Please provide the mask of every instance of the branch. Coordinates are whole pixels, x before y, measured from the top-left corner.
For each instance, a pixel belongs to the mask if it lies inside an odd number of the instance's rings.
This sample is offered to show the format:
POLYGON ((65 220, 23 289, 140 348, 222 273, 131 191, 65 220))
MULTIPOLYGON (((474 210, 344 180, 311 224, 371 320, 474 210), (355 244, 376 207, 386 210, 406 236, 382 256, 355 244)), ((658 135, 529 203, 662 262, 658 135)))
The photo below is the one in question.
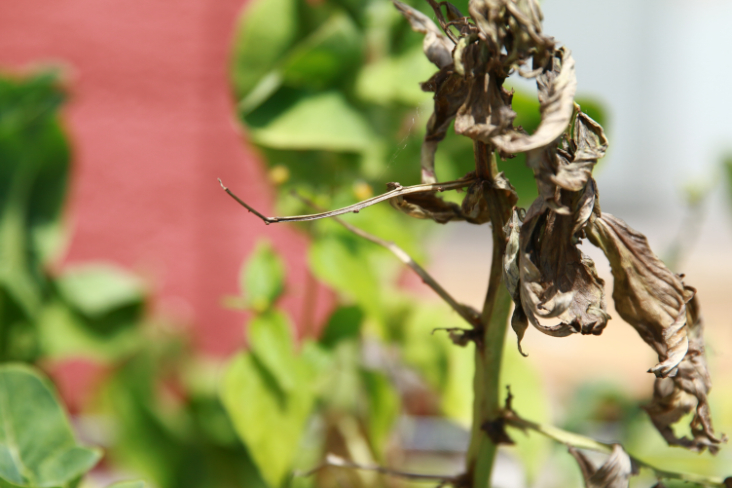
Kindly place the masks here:
MULTIPOLYGON (((504 416, 507 425, 524 430, 530 429, 567 446, 610 454, 613 450, 613 445, 597 441, 591 438, 563 430, 553 426, 539 424, 522 418, 510 408, 510 391, 504 416)), ((726 488, 725 480, 717 477, 710 477, 696 474, 673 472, 660 469, 629 455, 633 463, 638 466, 652 471, 657 479, 669 479, 695 483, 711 487, 726 488)))
MULTIPOLYGON (((363 238, 388 249, 400 260, 410 268, 421 278, 424 283, 432 289, 460 315, 464 319, 470 324, 474 326, 479 326, 479 316, 478 312, 469 307, 458 302, 432 277, 402 249, 392 242, 386 241, 352 225, 337 217, 332 218, 346 229, 363 238)), ((315 203, 296 192, 292 192, 292 194, 306 204, 316 209, 320 209, 315 203)))
POLYGON ((461 476, 446 476, 422 474, 398 471, 386 467, 361 465, 341 458, 332 454, 327 454, 325 462, 308 471, 303 473, 297 473, 294 475, 305 477, 309 476, 327 467, 335 467, 371 471, 387 475, 415 481, 436 482, 440 482, 440 486, 444 486, 448 484, 455 486, 459 486, 461 482, 461 476))
POLYGON ((230 195, 236 201, 258 217, 267 224, 282 222, 287 222, 308 221, 331 217, 351 212, 356 213, 365 208, 390 199, 399 196, 418 193, 425 193, 463 188, 468 186, 475 180, 475 176, 471 175, 467 178, 443 183, 425 184, 403 187, 397 183, 395 189, 386 193, 340 209, 309 215, 278 217, 267 217, 262 214, 250 206, 238 197, 225 186, 219 178, 219 182, 224 191, 230 195))

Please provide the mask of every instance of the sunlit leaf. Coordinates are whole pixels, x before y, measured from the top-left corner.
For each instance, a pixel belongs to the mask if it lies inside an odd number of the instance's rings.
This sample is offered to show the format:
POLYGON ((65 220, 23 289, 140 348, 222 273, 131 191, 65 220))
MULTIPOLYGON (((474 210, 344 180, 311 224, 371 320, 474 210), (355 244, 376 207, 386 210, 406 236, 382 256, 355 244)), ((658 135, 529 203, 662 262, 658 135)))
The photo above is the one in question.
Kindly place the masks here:
POLYGON ((234 46, 233 59, 233 81, 237 96, 240 99, 246 96, 279 61, 281 57, 291 45, 296 36, 297 28, 297 0, 254 0, 247 5, 236 29, 237 35, 234 46))
MULTIPOLYGON (((276 113, 271 114, 265 124, 256 123, 249 126, 251 137, 255 143, 278 149, 301 150, 316 150, 320 149, 333 151, 360 152, 365 150, 374 139, 373 132, 361 113, 347 103, 343 95, 335 90, 309 95, 303 95, 295 99, 291 105, 276 113)), ((269 110, 266 105, 257 109, 260 111, 269 110)), ((252 122, 254 119, 248 117, 247 121, 252 122)), ((257 117, 263 117, 261 113, 257 117)))
POLYGON ((295 355, 289 334, 289 325, 282 315, 272 313, 257 318, 258 322, 251 323, 250 338, 252 352, 240 353, 230 364, 224 378, 221 393, 221 397, 238 435, 246 445, 261 474, 271 487, 279 486, 291 468, 297 452, 298 444, 315 399, 314 386, 317 366, 310 363, 311 355, 295 355))
POLYGON ((380 287, 374 272, 370 267, 361 248, 365 244, 367 245, 371 243, 356 242, 349 237, 339 238, 332 236, 328 236, 313 243, 310 249, 309 256, 310 267, 317 278, 331 286, 348 299, 359 304, 367 312, 379 318, 382 314, 378 307, 380 294, 380 287))
POLYGON ((59 291, 66 302, 88 317, 99 317, 113 310, 140 303, 144 300, 145 289, 139 279, 118 267, 107 264, 85 264, 67 268, 56 280, 59 291))
POLYGON ((281 294, 284 288, 284 266, 281 260, 269 244, 260 243, 249 258, 243 270, 241 278, 241 286, 247 305, 256 311, 263 311, 271 307, 274 302, 281 294))
POLYGON ((341 307, 335 310, 329 319, 319 339, 319 343, 326 348, 334 348, 340 341, 358 339, 362 322, 365 316, 359 307, 353 306, 348 307, 341 307))
POLYGON ((77 444, 65 413, 50 383, 33 369, 19 364, 9 364, 0 367, 0 480, 23 487, 66 487, 93 467, 101 457, 100 450, 83 447, 77 444))
POLYGON ((365 387, 368 401, 367 415, 368 419, 368 435, 374 450, 378 458, 382 456, 393 427, 400 412, 400 399, 398 393, 387 377, 379 372, 371 371, 363 371, 361 376, 365 387))
POLYGON ((297 87, 305 86, 318 89, 330 85, 345 73, 352 70, 354 66, 360 63, 362 54, 362 44, 361 35, 357 28, 349 17, 342 13, 336 13, 313 34, 295 47, 289 54, 282 68, 284 83, 297 87))

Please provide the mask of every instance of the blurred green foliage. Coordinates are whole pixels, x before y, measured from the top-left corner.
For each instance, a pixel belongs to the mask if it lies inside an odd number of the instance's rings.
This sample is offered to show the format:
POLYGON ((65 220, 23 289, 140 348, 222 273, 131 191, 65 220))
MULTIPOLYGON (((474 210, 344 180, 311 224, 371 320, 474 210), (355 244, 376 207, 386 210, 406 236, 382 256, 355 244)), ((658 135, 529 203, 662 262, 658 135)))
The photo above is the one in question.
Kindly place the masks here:
MULTIPOLYGON (((400 447, 399 417, 405 415, 439 416, 461 429, 469 426, 472 418, 473 345, 458 349, 439 328, 463 326, 462 320, 443 303, 418 297, 399 286, 404 270, 392 254, 329 220, 296 224, 312 240, 307 259, 313 276, 336 291, 337 303, 319 336, 301 336, 277 302, 285 291, 286 269, 271 245, 262 241, 242 268, 239 295, 225 298, 225 305, 248 311, 253 316, 247 325, 248 348, 239 352, 220 375, 219 366, 196 357, 184 337, 145 313, 150 291, 132 274, 107 264, 87 263, 51 273, 53 261, 63 252, 66 233, 62 218, 70 165, 70 147, 58 115, 65 94, 55 74, 22 77, 0 76, 0 361, 36 363, 82 356, 105 366, 106 373, 85 414, 113 425, 100 441, 106 451, 106 467, 137 474, 157 488, 246 488, 387 486, 380 475, 323 470, 308 478, 293 475, 318 465, 328 452, 366 464, 398 464, 406 458, 400 447)), ((418 88, 435 70, 422 55, 422 36, 412 32, 387 0, 252 0, 242 14, 230 67, 239 115, 278 187, 277 211, 292 214, 312 211, 288 192, 294 189, 326 208, 342 207, 382 190, 386 182, 417 183, 420 146, 432 99, 418 88)), ((9 399, 20 415, 2 405, 0 415, 36 448, 35 458, 25 464, 34 475, 8 469, 2 461, 14 446, 0 434, 0 486, 98 487, 93 476, 79 486, 79 477, 96 462, 99 452, 75 444, 66 416, 47 381, 32 367, 5 364, 0 367, 0 402, 9 399), (53 461, 60 455, 73 457, 74 463, 53 461), (53 428, 57 437, 38 433, 53 428)), ((591 385, 577 393, 565 427, 585 434, 611 427, 611 440, 622 440, 633 452, 659 452, 658 465, 671 458, 690 463, 689 453, 669 452, 627 395, 613 386, 591 385)), ((410 219, 383 204, 347 218, 350 223, 399 245, 420 263, 427 255, 425 243, 434 224, 410 219)), ((503 356, 502 385, 511 385, 516 410, 539 423, 551 421, 551 409, 538 371, 518 354, 510 333, 503 356)), ((571 481, 557 479, 557 486, 568 486, 580 480, 572 460, 542 437, 512 433, 518 444, 505 450, 521 461, 531 482, 547 463, 565 466, 571 481)), ((457 178, 473 169, 472 142, 450 132, 437 153, 437 171, 442 181, 457 178)), ((521 157, 498 163, 519 193, 524 207, 537 195, 533 177, 521 157)), ((517 90, 514 96, 517 124, 532 132, 541 120, 535 98, 517 90)), ((580 100, 584 112, 605 124, 603 109, 591 100, 580 100)), ((116 483, 109 488, 142 488, 142 480, 116 483)), ((408 2, 427 12, 427 2, 408 2)), ((466 12, 467 0, 454 2, 466 12)))

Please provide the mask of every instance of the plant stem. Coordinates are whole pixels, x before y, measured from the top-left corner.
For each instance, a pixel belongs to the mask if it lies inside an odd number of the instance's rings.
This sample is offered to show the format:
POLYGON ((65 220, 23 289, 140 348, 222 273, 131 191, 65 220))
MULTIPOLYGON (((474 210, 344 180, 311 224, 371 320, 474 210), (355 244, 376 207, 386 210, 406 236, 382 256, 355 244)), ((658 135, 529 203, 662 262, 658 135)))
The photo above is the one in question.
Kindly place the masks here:
POLYGON ((511 210, 505 200, 493 187, 497 171, 493 148, 480 142, 475 142, 476 173, 484 182, 484 196, 490 209, 493 240, 492 256, 488 287, 481 316, 481 329, 480 340, 476 341, 475 361, 473 426, 467 457, 466 476, 468 484, 471 488, 489 488, 491 475, 496 452, 496 446, 483 430, 483 426, 501 416, 501 394, 499 390, 500 372, 503 348, 511 301, 511 297, 502 282, 502 262, 506 244, 506 239, 503 229, 511 210))

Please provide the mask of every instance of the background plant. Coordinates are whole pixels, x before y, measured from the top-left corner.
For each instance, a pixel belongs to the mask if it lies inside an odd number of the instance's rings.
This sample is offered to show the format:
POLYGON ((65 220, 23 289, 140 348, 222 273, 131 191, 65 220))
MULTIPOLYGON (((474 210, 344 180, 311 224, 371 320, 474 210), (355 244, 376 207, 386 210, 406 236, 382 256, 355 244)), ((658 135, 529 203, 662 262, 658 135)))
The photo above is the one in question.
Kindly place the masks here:
MULTIPOLYGON (((64 95, 53 76, 34 78, 5 77, 3 104, 2 170, 10 176, 2 179, 4 292, 2 327, 7 360, 23 360, 48 368, 48 362, 81 356, 101 363, 107 373, 88 411, 74 413, 76 426, 90 443, 103 445, 107 453, 102 472, 113 466, 139 474, 157 486, 265 486, 279 470, 285 483, 324 486, 347 482, 355 486, 394 483, 389 477, 322 469, 315 478, 290 478, 293 468, 310 469, 329 451, 362 463, 392 463, 399 468, 425 469, 399 454, 396 413, 444 415, 465 426, 470 420, 470 351, 454 347, 446 335, 428 335, 434 327, 463 327, 461 319, 447 308, 400 290, 398 264, 388 251, 361 239, 331 221, 302 225, 313 241, 311 265, 317 276, 339 292, 339 304, 321 336, 291 339, 292 327, 275 303, 283 288, 279 261, 265 243, 243 272, 241 298, 229 297, 228 304, 257 312, 250 334, 251 350, 236 357, 227 373, 223 397, 236 430, 218 398, 215 367, 195 357, 184 337, 175 333, 159 318, 143 314, 148 293, 136 278, 121 270, 93 265, 57 273, 52 256, 62 253, 64 230, 60 217, 67 181, 69 150, 56 110, 64 95), (295 395, 313 408, 306 415, 299 409, 283 435, 256 437, 236 396, 246 379, 264 379, 256 399, 269 406, 295 395), (289 464, 250 454, 267 441, 270 450, 290 449, 299 436, 298 453, 289 464), (293 386, 282 367, 295 364, 312 382, 293 386), (364 280, 343 280, 343 269, 364 280), (388 360, 371 355, 373 350, 386 351, 388 360)), ((281 213, 312 211, 287 192, 294 187, 328 209, 352 203, 387 181, 419 182, 414 166, 429 108, 419 103, 431 98, 416 88, 433 70, 421 54, 422 36, 412 32, 388 2, 325 2, 316 9, 304 3, 280 4, 282 15, 289 15, 291 32, 255 17, 267 12, 260 1, 247 10, 242 21, 242 33, 254 29, 281 49, 268 51, 267 43, 247 44, 248 35, 240 37, 234 72, 244 71, 241 61, 258 49, 263 75, 269 75, 295 51, 301 56, 300 71, 292 67, 241 108, 256 143, 268 158, 271 180, 279 184, 281 213), (332 29, 342 34, 351 21, 359 48, 351 52, 342 37, 320 44, 310 36, 338 14, 347 21, 332 29), (329 113, 355 115, 355 133, 338 134, 347 124, 311 123, 329 113), (332 53, 346 51, 320 85, 306 73, 326 73, 334 66, 332 53), (371 55, 381 34, 387 46, 382 57, 371 55), (306 112, 320 93, 328 103, 306 112), (380 71, 379 83, 357 82, 380 71), (423 75, 406 62, 408 50, 423 75), (371 100, 359 91, 379 90, 371 100), (318 167, 332 169, 316 176, 318 167)), ((576 410, 568 414, 568 429, 587 433, 613 427, 612 437, 656 465, 723 474, 724 460, 685 456, 681 451, 661 451, 638 404, 613 386, 594 385, 577 393, 576 410)), ((501 380, 513 386, 515 410, 534 420, 549 421, 549 412, 536 371, 518 356, 513 337, 508 338, 501 380)), ((433 228, 377 206, 348 219, 373 233, 394 239, 421 263, 425 257, 424 241, 433 228)), ((566 452, 536 436, 516 435, 517 447, 506 448, 526 462, 529 472, 537 472, 548 455, 574 479, 554 479, 562 487, 580 479, 566 452)), ((471 141, 450 134, 440 147, 436 166, 441 179, 455 179, 472 168, 471 141)), ((535 195, 533 177, 519 157, 499 164, 507 173, 527 205, 535 195)), ((533 134, 539 121, 537 103, 517 92, 513 101, 523 127, 533 134)), ((34 372, 24 375, 28 384, 42 384, 36 395, 54 398, 51 387, 34 372)), ((66 473, 63 486, 73 486, 88 465, 66 473)), ((279 432, 280 419, 273 415, 270 424, 259 423, 259 432, 279 432)), ((603 116, 583 99, 581 108, 602 123, 603 116)), ((93 487, 102 484, 99 472, 85 481, 93 487)), ((95 460, 100 451, 79 449, 95 460)), ((24 409, 39 398, 34 396, 18 407, 24 409)), ((15 388, 5 396, 22 399, 15 388)), ((249 58, 246 68, 258 66, 249 58)))

